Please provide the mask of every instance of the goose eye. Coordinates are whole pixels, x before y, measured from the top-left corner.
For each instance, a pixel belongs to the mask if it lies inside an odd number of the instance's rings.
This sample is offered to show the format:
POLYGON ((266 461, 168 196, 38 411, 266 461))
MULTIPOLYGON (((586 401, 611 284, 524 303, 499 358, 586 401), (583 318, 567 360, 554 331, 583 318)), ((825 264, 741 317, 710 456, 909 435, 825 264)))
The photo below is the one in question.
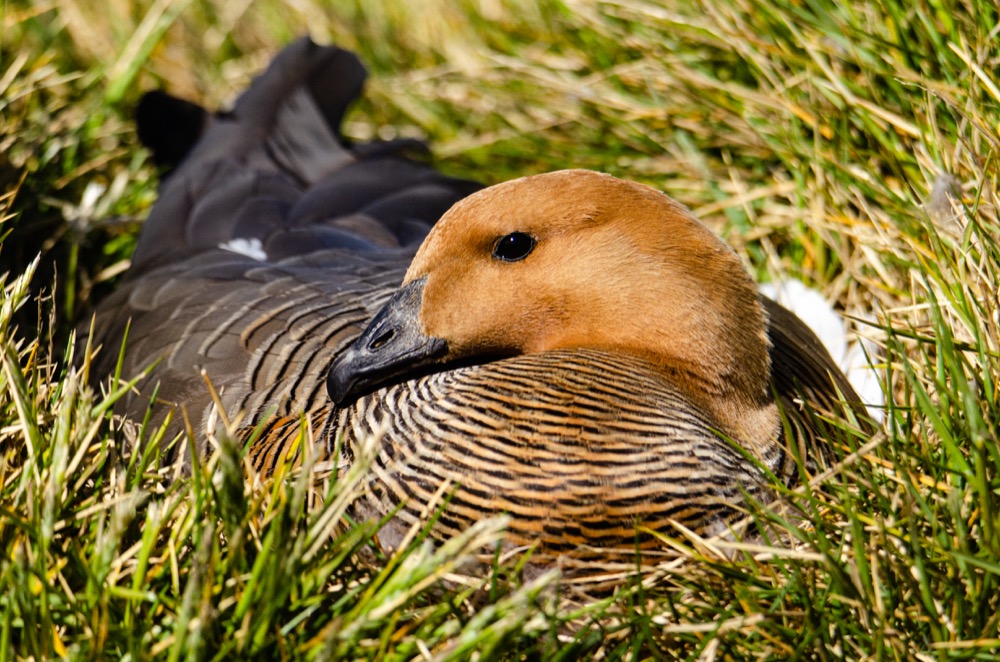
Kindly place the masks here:
POLYGON ((507 262, 514 262, 519 261, 528 256, 536 245, 536 241, 532 236, 522 232, 513 232, 498 239, 494 246, 492 254, 494 258, 507 262))

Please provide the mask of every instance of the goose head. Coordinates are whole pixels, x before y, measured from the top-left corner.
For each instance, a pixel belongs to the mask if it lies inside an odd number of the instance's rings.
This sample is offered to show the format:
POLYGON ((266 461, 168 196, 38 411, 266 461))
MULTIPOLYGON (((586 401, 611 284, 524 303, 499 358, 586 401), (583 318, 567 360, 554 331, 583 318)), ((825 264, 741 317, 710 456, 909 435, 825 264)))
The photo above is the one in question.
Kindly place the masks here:
POLYGON ((337 404, 388 382, 455 365, 480 363, 516 355, 579 348, 628 353, 644 359, 712 417, 722 432, 747 441, 773 437, 777 418, 770 391, 770 364, 765 316, 754 283, 736 254, 682 205, 650 187, 590 171, 570 170, 527 177, 485 189, 457 203, 440 219, 417 252, 400 289, 379 312, 356 342, 334 362, 328 380, 328 392, 337 404))

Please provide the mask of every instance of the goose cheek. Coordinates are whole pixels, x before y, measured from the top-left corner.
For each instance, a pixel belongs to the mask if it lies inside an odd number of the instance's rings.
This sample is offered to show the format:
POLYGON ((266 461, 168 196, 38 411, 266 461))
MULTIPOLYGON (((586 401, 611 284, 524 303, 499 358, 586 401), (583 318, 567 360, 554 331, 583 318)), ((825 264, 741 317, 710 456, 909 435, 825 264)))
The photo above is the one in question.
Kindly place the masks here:
POLYGON ((426 278, 421 278, 402 287, 373 318, 361 336, 333 362, 327 378, 328 395, 338 406, 350 398, 392 382, 404 381, 409 374, 424 366, 434 363, 447 353, 447 344, 444 340, 423 334, 420 322, 420 309, 426 278))

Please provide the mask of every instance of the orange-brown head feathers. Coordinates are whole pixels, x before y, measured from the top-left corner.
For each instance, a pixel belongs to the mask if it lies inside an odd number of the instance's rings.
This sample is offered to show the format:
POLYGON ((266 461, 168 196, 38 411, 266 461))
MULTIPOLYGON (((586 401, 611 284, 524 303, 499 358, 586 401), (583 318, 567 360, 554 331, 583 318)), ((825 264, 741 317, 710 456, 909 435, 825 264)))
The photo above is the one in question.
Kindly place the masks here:
POLYGON ((742 434, 743 425, 727 423, 744 412, 767 406, 770 373, 765 318, 754 283, 734 252, 676 201, 648 187, 591 171, 569 170, 523 178, 488 188, 458 203, 441 218, 418 251, 406 275, 403 289, 420 290, 416 315, 419 335, 439 341, 431 361, 442 362, 574 348, 591 348, 628 353, 646 358, 712 411, 729 432, 742 434))

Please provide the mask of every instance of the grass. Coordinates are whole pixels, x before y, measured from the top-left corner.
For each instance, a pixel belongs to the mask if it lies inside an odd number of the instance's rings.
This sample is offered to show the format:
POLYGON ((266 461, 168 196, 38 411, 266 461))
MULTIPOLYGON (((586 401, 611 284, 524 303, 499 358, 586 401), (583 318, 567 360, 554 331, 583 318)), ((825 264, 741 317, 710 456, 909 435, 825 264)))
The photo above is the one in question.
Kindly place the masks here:
POLYGON ((0 658, 431 658, 992 659, 1000 649, 1000 365, 998 158, 1000 115, 1000 11, 987 0, 855 0, 517 2, 513 0, 319 3, 156 0, 133 3, 4 3, 0 8, 0 272, 4 272, 0 331, 0 658), (423 544, 419 531, 405 556, 364 563, 371 528, 340 521, 357 476, 336 477, 324 466, 291 467, 271 481, 244 481, 237 454, 226 444, 188 480, 173 481, 156 456, 126 453, 131 426, 110 416, 115 394, 69 367, 68 354, 86 350, 70 333, 125 268, 141 220, 155 197, 155 177, 127 119, 140 91, 160 85, 214 107, 227 102, 287 41, 304 32, 358 51, 373 72, 367 95, 346 127, 357 138, 396 132, 429 138, 442 169, 491 182, 568 166, 595 168, 655 185, 684 202, 740 251, 762 280, 794 276, 820 289, 850 315, 870 314, 889 399, 884 430, 869 439, 846 436, 838 464, 807 488, 785 495, 788 509, 753 513, 776 534, 750 546, 685 538, 669 541, 676 557, 596 598, 552 575, 522 579, 513 560, 488 573, 470 572, 462 563, 501 525, 492 521, 437 550, 423 544))

